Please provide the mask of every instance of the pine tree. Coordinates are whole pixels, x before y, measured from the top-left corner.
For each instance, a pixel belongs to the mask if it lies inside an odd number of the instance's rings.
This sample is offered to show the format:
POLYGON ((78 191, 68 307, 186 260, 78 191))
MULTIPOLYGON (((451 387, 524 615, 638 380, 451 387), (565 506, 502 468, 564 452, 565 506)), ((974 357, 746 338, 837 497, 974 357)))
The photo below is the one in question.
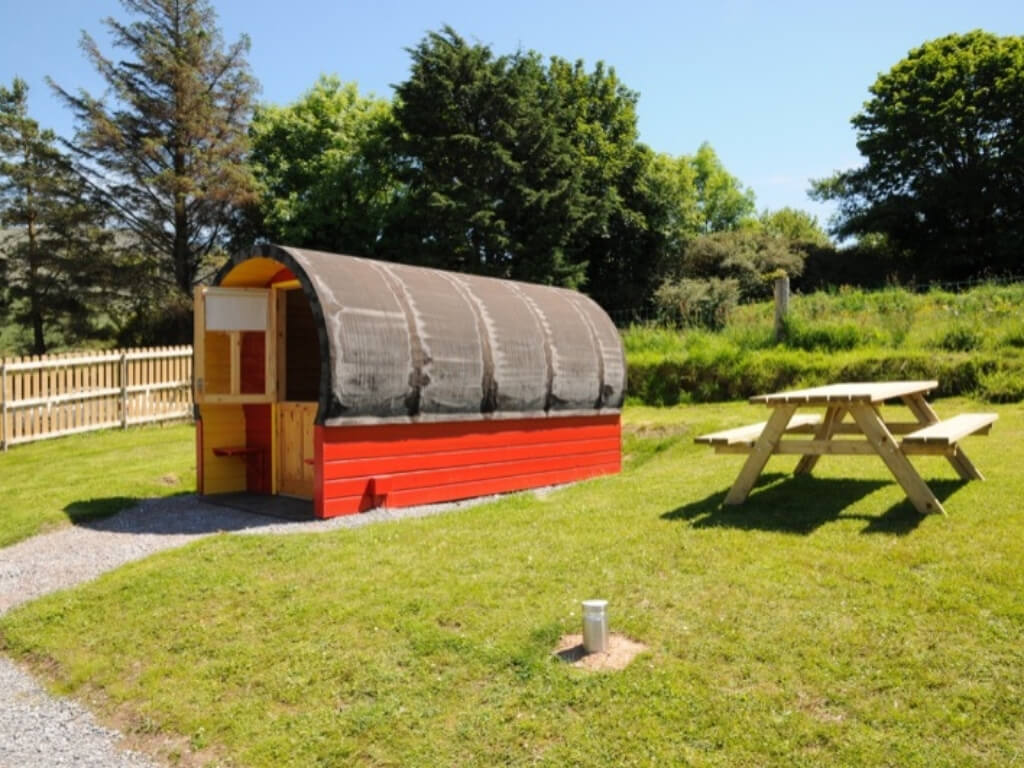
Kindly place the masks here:
POLYGON ((15 321, 24 324, 31 334, 31 351, 37 355, 46 352, 51 339, 65 345, 93 333, 92 302, 100 292, 108 265, 110 234, 104 229, 102 209, 92 200, 82 179, 74 172, 70 159, 57 148, 55 133, 42 129, 27 113, 28 86, 16 77, 10 89, 0 86, 0 226, 7 227, 0 245, 0 252, 11 315, 15 321))
POLYGON ((83 91, 73 94, 49 82, 77 116, 77 133, 69 145, 92 186, 115 215, 120 227, 130 232, 140 250, 156 258, 146 286, 155 290, 165 312, 174 311, 179 316, 159 333, 185 341, 191 333, 187 312, 192 288, 222 252, 236 208, 253 200, 253 181, 244 160, 248 148, 247 125, 257 87, 246 60, 250 40, 245 36, 226 48, 216 24, 215 12, 206 0, 121 0, 124 9, 136 18, 129 23, 105 19, 115 46, 127 50, 129 57, 116 61, 105 56, 93 38, 83 32, 82 46, 86 56, 108 84, 113 103, 83 91))

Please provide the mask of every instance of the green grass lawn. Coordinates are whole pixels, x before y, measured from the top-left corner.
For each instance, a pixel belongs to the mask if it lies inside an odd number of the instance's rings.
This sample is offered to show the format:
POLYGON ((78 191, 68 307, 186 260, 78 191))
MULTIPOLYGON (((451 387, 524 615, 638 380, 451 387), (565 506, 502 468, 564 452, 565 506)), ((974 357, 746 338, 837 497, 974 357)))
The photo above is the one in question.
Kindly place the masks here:
MULTIPOLYGON (((764 481, 741 508, 721 509, 720 502, 743 460, 691 444, 694 434, 763 418, 764 409, 742 404, 629 410, 624 474, 583 483, 539 499, 528 493, 443 516, 326 534, 279 537, 220 535, 124 567, 90 584, 25 605, 0 621, 0 646, 48 676, 56 690, 82 697, 141 744, 189 764, 212 762, 250 766, 751 765, 1005 766, 1024 762, 1024 473, 1024 406, 1002 406, 991 436, 968 439, 967 450, 988 481, 963 484, 941 458, 915 459, 950 514, 919 518, 876 458, 824 457, 812 478, 787 477, 797 458, 773 458, 764 481), (590 673, 568 666, 550 655, 560 634, 578 631, 580 600, 609 598, 612 628, 650 646, 621 672, 590 673)), ((941 416, 979 407, 965 400, 937 401, 941 416)))
POLYGON ((3 507, 0 511, 0 547, 66 523, 111 514, 131 505, 139 499, 195 491, 195 455, 193 426, 179 424, 90 433, 14 447, 0 457, 0 487, 3 497, 3 507))

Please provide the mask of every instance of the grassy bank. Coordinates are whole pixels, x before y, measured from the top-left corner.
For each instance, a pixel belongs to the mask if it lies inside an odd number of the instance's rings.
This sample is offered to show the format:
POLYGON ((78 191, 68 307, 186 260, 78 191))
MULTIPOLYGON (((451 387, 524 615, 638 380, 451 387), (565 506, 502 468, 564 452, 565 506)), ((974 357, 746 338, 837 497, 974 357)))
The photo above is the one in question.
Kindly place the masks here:
POLYGON ((745 305, 735 311, 725 329, 718 333, 696 330, 678 331, 647 326, 630 327, 624 334, 629 366, 629 393, 637 403, 660 404, 730 400, 789 387, 855 380, 938 379, 942 395, 970 395, 992 402, 1019 402, 1024 396, 1024 283, 1001 286, 984 285, 957 295, 939 290, 919 295, 896 288, 877 292, 849 290, 792 297, 784 341, 776 344, 773 331, 773 306, 769 303, 745 305))
MULTIPOLYGON (((1003 766, 1021 761, 1024 732, 1023 569, 1024 407, 996 406, 1001 418, 989 437, 971 438, 966 447, 988 481, 962 484, 942 458, 914 460, 944 502, 950 516, 921 518, 913 511, 879 460, 826 456, 813 477, 787 478, 796 458, 773 458, 766 477, 742 508, 719 507, 743 457, 714 455, 691 441, 700 432, 750 422, 764 411, 741 403, 667 409, 628 408, 625 472, 537 498, 527 493, 449 515, 323 535, 219 536, 123 568, 81 588, 47 597, 0 620, 0 646, 33 665, 60 691, 82 696, 141 745, 187 763, 208 760, 248 766, 369 765, 795 765, 1003 766), (611 626, 650 647, 622 672, 589 674, 551 657, 558 636, 579 629, 579 600, 598 596, 610 599, 611 626)), ((935 403, 941 416, 978 407, 953 399, 935 403)))
POLYGON ((191 425, 134 428, 126 431, 111 430, 74 436, 15 447, 0 457, 0 488, 3 494, 3 508, 0 512, 0 548, 62 524, 111 514, 129 506, 139 499, 195 491, 195 462, 194 431, 191 425))

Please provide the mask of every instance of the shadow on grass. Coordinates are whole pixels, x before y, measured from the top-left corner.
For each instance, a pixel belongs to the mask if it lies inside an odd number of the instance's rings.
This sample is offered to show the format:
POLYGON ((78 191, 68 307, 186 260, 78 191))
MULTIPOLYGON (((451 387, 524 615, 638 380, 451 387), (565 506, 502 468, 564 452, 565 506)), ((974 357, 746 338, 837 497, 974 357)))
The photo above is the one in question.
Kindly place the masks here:
POLYGON ((72 502, 63 508, 72 523, 76 524, 110 516, 135 505, 142 500, 138 497, 117 496, 105 498, 98 498, 72 502))
MULTIPOLYGON (((856 519, 868 521, 861 534, 907 535, 919 526, 923 518, 907 499, 895 504, 879 516, 844 513, 848 507, 892 482, 885 480, 841 479, 823 479, 805 475, 795 476, 774 473, 761 476, 752 493, 741 506, 722 506, 728 490, 723 490, 663 514, 662 519, 687 521, 695 528, 733 528, 743 530, 758 530, 807 535, 827 523, 839 520, 856 519)), ((929 484, 938 499, 942 502, 966 482, 959 480, 931 480, 929 484)))

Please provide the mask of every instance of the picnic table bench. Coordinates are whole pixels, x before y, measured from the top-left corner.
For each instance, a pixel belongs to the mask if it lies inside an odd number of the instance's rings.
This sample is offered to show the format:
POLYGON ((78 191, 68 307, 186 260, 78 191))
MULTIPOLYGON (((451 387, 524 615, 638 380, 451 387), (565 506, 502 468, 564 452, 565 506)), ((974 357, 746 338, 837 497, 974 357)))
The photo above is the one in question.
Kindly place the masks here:
POLYGON ((795 474, 810 474, 821 455, 878 455, 888 467, 917 510, 923 514, 934 512, 945 514, 943 507, 907 457, 920 454, 945 456, 962 480, 984 479, 960 446, 960 440, 972 434, 987 434, 998 417, 992 413, 966 413, 941 421, 924 396, 938 386, 937 381, 872 382, 846 383, 751 397, 749 402, 769 406, 774 410, 767 421, 708 434, 696 438, 696 442, 713 446, 718 453, 749 454, 725 500, 725 504, 740 504, 746 499, 771 455, 801 455, 795 474), (886 421, 878 406, 889 400, 900 400, 909 410, 914 421, 886 421), (825 413, 797 413, 797 409, 823 406, 825 413), (790 439, 801 434, 810 435, 810 439, 790 439))

